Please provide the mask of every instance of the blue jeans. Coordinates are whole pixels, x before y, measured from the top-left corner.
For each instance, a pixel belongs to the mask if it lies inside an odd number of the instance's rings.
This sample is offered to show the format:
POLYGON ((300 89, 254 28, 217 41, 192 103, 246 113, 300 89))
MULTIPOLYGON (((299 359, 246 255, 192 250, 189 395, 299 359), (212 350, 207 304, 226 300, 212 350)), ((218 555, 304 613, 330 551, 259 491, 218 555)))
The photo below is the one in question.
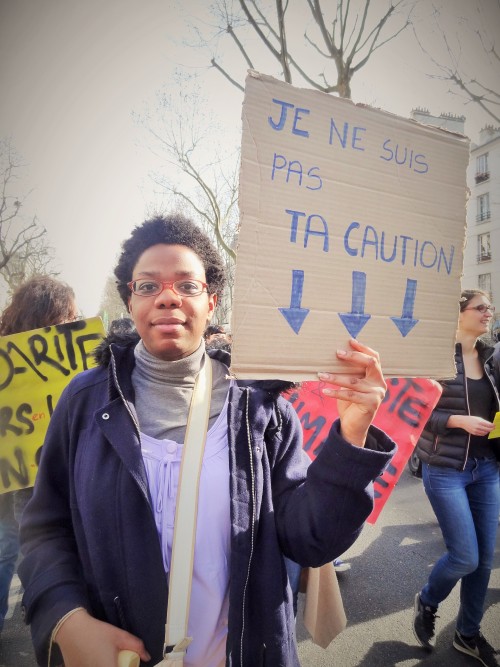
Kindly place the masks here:
POLYGON ((9 591, 12 578, 15 570, 19 549, 19 535, 18 524, 14 517, 14 492, 8 492, 0 495, 0 632, 3 628, 4 621, 8 608, 9 591))
POLYGON ((422 476, 425 490, 441 528, 447 551, 434 566, 427 582, 420 594, 423 604, 437 607, 449 594, 457 582, 461 579, 460 604, 456 627, 458 631, 465 636, 473 636, 479 632, 494 554, 500 507, 499 469, 496 459, 479 459, 469 458, 463 472, 446 467, 422 465, 422 476))

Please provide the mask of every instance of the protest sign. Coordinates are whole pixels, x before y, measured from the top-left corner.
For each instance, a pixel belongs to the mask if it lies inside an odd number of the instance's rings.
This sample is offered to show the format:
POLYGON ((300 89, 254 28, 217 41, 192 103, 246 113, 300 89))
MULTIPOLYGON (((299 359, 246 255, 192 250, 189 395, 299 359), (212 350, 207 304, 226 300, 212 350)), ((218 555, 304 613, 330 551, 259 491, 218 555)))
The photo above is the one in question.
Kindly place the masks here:
POLYGON ((318 371, 350 371, 335 355, 336 348, 346 348, 351 336, 379 351, 385 376, 442 378, 455 376, 454 355, 465 233, 466 197, 466 171, 469 155, 468 138, 316 91, 299 89, 252 71, 247 78, 243 111, 242 162, 240 177, 240 218, 232 326, 233 342, 231 371, 239 378, 279 378, 291 380, 313 380, 318 371))
POLYGON ((0 493, 34 485, 41 449, 50 417, 63 390, 73 376, 95 364, 91 353, 102 339, 104 331, 100 317, 37 329, 0 338, 0 493))
MULTIPOLYGON (((374 425, 385 431, 398 444, 398 450, 391 462, 382 475, 374 481, 374 494, 375 500, 374 509, 368 519, 368 523, 375 523, 397 482, 431 413, 438 401, 442 390, 440 385, 435 381, 422 378, 392 378, 387 381, 387 392, 374 420, 374 425)), ((305 382, 299 389, 291 391, 286 396, 295 408, 301 422, 303 431, 303 448, 312 460, 316 459, 333 422, 338 416, 336 401, 323 396, 320 392, 321 382, 305 382)))

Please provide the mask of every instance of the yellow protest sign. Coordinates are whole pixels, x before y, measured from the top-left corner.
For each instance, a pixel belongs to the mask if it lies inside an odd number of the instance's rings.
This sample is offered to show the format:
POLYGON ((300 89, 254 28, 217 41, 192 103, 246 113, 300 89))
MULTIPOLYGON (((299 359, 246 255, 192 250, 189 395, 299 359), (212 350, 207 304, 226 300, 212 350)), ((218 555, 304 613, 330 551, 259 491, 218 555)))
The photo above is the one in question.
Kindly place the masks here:
POLYGON ((52 326, 8 336, 0 337, 0 493, 28 487, 34 484, 41 448, 53 410, 64 388, 76 374, 95 365, 92 353, 104 335, 104 327, 99 317, 52 326))
POLYGON ((496 412, 493 422, 494 424, 494 429, 489 433, 488 438, 491 439, 500 437, 500 412, 496 412))

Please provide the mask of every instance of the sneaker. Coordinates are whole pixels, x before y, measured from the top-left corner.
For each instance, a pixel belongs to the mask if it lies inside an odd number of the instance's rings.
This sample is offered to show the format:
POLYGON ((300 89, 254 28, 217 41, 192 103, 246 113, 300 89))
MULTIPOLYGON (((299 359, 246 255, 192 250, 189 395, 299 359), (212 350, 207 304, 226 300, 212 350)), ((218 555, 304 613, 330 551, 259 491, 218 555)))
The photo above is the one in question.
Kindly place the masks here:
POLYGON ((430 651, 434 648, 435 642, 435 624, 437 608, 422 604, 419 593, 415 595, 413 628, 416 639, 423 647, 430 651))
POLYGON ((498 667, 500 664, 497 657, 498 653, 488 642, 480 632, 478 634, 470 638, 466 638, 457 631, 455 631, 453 643, 453 647, 459 651, 472 657, 478 660, 486 667, 498 667))
POLYGON ((351 564, 342 560, 338 558, 333 561, 333 565, 335 572, 339 573, 349 571, 351 568, 351 564))

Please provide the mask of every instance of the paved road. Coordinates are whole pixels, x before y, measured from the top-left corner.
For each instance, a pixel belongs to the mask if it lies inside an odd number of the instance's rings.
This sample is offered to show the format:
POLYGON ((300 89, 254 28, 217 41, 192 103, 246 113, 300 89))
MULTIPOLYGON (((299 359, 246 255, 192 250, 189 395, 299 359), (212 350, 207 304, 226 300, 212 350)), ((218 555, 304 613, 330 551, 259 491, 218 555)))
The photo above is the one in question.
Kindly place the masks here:
MULTIPOLYGON (((405 471, 375 526, 367 525, 356 543, 347 553, 345 559, 352 563, 351 571, 338 575, 348 622, 347 629, 335 639, 326 651, 316 646, 307 638, 307 634, 299 622, 297 631, 301 664, 308 667, 412 667, 418 665, 430 667, 479 665, 478 661, 466 657, 451 647, 455 617, 458 607, 458 586, 440 607, 437 625, 437 639, 435 651, 429 655, 417 644, 412 631, 413 603, 415 593, 421 588, 432 565, 443 552, 443 544, 440 531, 424 492, 421 481, 405 471)), ((500 538, 498 538, 493 572, 491 578, 482 630, 485 635, 500 645, 500 538)))
MULTIPOLYGON (((442 552, 443 546, 440 532, 423 490, 421 482, 404 471, 398 485, 375 526, 367 525, 359 539, 346 555, 352 566, 351 570, 338 576, 348 619, 348 628, 335 639, 327 650, 320 649, 310 641, 300 619, 303 601, 300 595, 297 631, 300 658, 303 667, 413 667, 417 665, 428 667, 477 667, 477 661, 463 656, 451 647, 455 616, 458 605, 458 587, 439 609, 437 646, 430 656, 417 645, 412 632, 412 614, 414 593, 420 589, 432 564, 442 552)), ((0 667, 36 667, 27 630, 21 623, 19 611, 19 594, 13 589, 10 612, 13 616, 6 622, 0 645, 0 667)), ((499 537, 482 631, 500 645, 500 541, 499 537)))

